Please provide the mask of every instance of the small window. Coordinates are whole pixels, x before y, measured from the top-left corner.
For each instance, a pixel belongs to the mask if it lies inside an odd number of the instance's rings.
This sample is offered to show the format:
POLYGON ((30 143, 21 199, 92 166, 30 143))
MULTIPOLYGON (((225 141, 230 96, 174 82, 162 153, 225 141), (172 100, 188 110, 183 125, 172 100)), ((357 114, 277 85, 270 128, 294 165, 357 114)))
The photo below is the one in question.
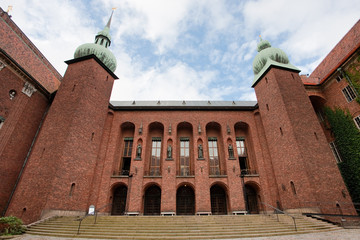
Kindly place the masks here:
POLYGON ((350 102, 356 98, 356 95, 352 88, 349 85, 342 90, 342 91, 344 95, 348 102, 350 102))
POLYGON ((0 117, 0 129, 1 129, 4 123, 5 120, 6 119, 1 116, 0 117))
POLYGON ((73 196, 75 185, 75 183, 72 183, 70 189, 69 195, 70 197, 73 196))
POLYGON ((337 163, 343 162, 342 161, 341 157, 340 155, 335 144, 335 142, 330 142, 329 144, 335 158, 337 163))
POLYGON ((355 125, 356 125, 359 130, 360 128, 360 115, 358 115, 358 116, 354 118, 355 125))
POLYGON ((339 82, 345 77, 340 73, 336 78, 336 81, 339 82))
POLYGON ((293 194, 296 195, 297 194, 294 182, 292 180, 290 183, 293 194))

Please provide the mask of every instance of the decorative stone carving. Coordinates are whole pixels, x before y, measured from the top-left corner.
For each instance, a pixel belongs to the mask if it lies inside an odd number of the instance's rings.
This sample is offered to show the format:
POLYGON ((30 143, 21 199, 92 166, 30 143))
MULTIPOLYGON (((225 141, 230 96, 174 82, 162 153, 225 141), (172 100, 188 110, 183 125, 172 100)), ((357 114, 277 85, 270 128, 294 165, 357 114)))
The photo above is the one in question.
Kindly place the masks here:
POLYGON ((136 157, 137 159, 141 159, 141 156, 142 148, 140 144, 138 144, 137 148, 136 157))
POLYGON ((230 143, 228 147, 229 157, 230 159, 234 159, 234 150, 231 144, 230 143))
POLYGON ((167 149, 167 158, 171 159, 172 157, 172 148, 170 144, 167 149))
POLYGON ((31 97, 33 93, 35 93, 37 90, 33 85, 28 82, 25 82, 24 86, 22 90, 23 93, 29 97, 31 97))
POLYGON ((199 144, 198 149, 198 157, 199 159, 203 159, 204 158, 203 155, 203 149, 202 144, 199 144))

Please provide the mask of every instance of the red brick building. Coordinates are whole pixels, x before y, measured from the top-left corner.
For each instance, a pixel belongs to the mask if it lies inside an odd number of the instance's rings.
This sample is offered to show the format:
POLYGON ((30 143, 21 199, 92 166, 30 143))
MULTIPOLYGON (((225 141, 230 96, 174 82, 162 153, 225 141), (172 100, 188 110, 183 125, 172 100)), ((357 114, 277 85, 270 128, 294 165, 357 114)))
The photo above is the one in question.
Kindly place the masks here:
POLYGON ((66 62, 69 67, 62 78, 59 74, 14 23, 5 12, 1 9, 0 110, 0 209, 3 214, 21 217, 27 223, 53 215, 84 214, 92 204, 103 214, 153 215, 238 214, 274 211, 269 205, 291 212, 304 211, 333 213, 339 209, 345 214, 355 214, 350 197, 339 171, 327 137, 316 114, 318 107, 328 104, 350 109, 355 121, 360 112, 359 104, 353 101, 348 103, 340 85, 334 79, 338 74, 337 69, 359 57, 359 21, 308 79, 299 75, 299 70, 289 63, 286 54, 279 49, 272 48, 267 41, 261 41, 258 48, 259 52, 254 61, 255 80, 253 84, 258 102, 224 101, 137 101, 109 102, 112 86, 115 78, 116 59, 107 48, 111 44, 109 35, 110 19, 105 29, 97 34, 95 43, 82 45, 75 52, 75 58, 66 62))

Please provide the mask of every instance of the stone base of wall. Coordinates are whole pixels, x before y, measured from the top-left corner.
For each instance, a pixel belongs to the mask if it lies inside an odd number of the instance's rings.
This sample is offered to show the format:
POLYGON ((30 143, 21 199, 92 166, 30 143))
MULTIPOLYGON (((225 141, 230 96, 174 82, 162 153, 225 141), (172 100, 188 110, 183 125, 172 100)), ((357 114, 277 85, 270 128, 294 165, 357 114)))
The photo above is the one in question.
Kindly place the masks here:
POLYGON ((83 216, 87 213, 84 211, 73 211, 61 210, 49 209, 47 210, 43 210, 41 215, 41 219, 43 219, 56 216, 83 216))

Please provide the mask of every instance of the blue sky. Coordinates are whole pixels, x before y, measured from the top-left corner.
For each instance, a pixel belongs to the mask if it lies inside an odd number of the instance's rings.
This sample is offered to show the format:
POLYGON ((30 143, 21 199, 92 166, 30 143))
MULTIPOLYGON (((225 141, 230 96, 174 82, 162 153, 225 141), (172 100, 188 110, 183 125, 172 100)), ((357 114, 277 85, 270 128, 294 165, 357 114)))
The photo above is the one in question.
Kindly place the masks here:
POLYGON ((114 85, 111 100, 256 100, 255 94, 251 86, 253 79, 252 62, 257 53, 256 46, 260 35, 274 46, 280 48, 286 52, 292 64, 302 70, 301 74, 310 74, 326 55, 356 22, 360 15, 360 5, 358 0, 344 0, 340 1, 324 0, 304 0, 300 1, 276 0, 243 1, 229 0, 96 0, 53 0, 49 1, 31 0, 2 0, 0 6, 6 11, 9 5, 14 7, 10 12, 13 20, 33 42, 63 76, 67 66, 63 61, 71 59, 76 48, 83 43, 93 42, 95 34, 103 29, 110 15, 112 7, 116 7, 111 26, 112 44, 109 48, 117 58, 117 69, 115 73, 119 78, 114 85))

